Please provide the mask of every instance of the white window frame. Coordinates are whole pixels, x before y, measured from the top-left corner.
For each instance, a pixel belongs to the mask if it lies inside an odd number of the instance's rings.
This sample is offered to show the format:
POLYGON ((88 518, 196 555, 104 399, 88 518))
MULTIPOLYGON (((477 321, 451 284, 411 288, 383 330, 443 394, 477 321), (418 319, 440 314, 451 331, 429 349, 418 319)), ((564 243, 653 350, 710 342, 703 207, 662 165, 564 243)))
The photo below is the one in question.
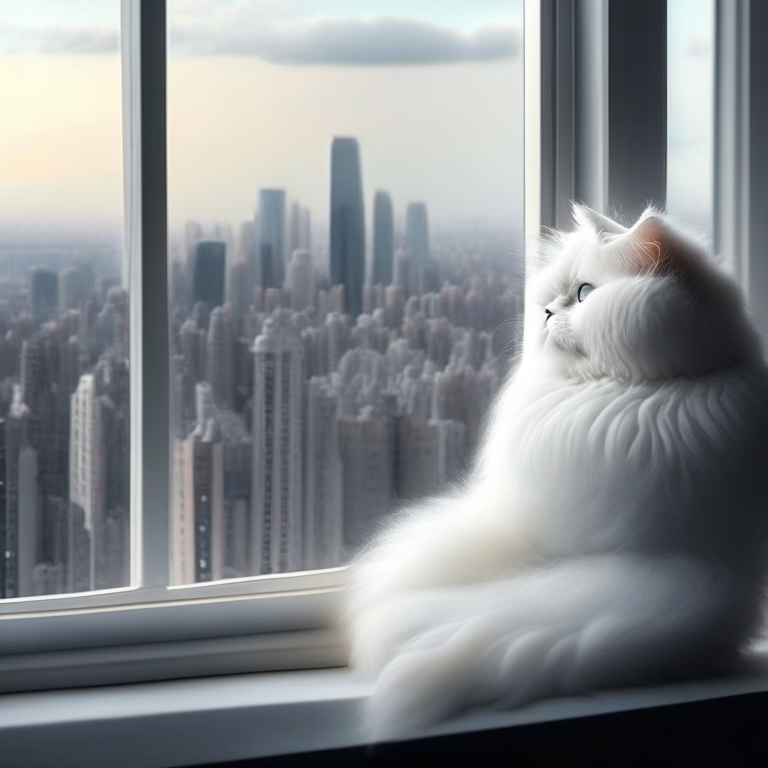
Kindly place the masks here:
MULTIPOLYGON (((165 0, 122 0, 126 231, 126 253, 130 256, 132 431, 131 462, 132 587, 85 594, 9 599, 0 603, 0 692, 198 676, 228 672, 305 668, 345 664, 345 647, 332 629, 346 569, 238 579, 219 583, 168 586, 170 456, 168 350, 167 326, 167 202, 165 112, 166 25, 165 0)), ((537 237, 542 227, 562 224, 568 198, 578 197, 597 209, 610 214, 609 150, 626 136, 618 119, 611 117, 610 98, 618 98, 608 79, 610 18, 608 0, 525 0, 526 131, 525 135, 526 234, 537 237)), ((716 169, 740 194, 719 199, 715 210, 716 234, 723 250, 734 252, 758 318, 768 313, 768 261, 757 246, 766 242, 768 223, 764 202, 768 189, 768 98, 753 73, 768 72, 768 47, 751 43, 760 30, 768 27, 768 2, 718 0, 718 51, 716 73, 720 106, 737 92, 740 106, 724 112, 716 105, 716 169)), ((663 203, 664 179, 657 174, 656 185, 663 203)))
POLYGON ((345 568, 245 578, 201 584, 170 585, 169 555, 171 456, 167 254, 168 250, 166 120, 167 21, 165 0, 120 0, 123 89, 124 223, 131 319, 130 354, 131 378, 131 587, 76 594, 7 599, 0 602, 0 692, 55 688, 216 674, 224 670, 236 672, 346 665, 344 646, 333 628, 344 580, 345 568))

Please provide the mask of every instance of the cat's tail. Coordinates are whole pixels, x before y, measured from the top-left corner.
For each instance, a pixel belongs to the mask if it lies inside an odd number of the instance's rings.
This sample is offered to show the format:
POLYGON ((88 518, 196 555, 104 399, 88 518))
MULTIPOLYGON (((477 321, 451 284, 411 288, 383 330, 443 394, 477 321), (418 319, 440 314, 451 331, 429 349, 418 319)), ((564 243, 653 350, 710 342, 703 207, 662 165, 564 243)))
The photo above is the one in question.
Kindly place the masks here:
POLYGON ((365 643, 379 643, 379 648, 356 649, 357 658, 379 659, 368 709, 368 721, 374 741, 406 735, 420 727, 477 704, 518 705, 541 697, 607 687, 694 676, 737 667, 740 649, 756 622, 757 595, 748 595, 716 566, 688 558, 644 558, 632 556, 592 556, 539 568, 509 578, 481 584, 416 590, 370 608, 379 612, 377 623, 382 629, 376 638, 366 632, 365 643))

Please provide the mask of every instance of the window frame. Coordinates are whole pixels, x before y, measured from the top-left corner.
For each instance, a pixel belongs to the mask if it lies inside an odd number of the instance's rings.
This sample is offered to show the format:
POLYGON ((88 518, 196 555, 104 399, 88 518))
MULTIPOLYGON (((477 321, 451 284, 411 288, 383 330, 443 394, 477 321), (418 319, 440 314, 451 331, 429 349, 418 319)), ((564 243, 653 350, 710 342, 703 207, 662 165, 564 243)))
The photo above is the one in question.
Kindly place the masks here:
POLYGON ((165 0, 121 0, 121 46, 123 89, 124 235, 128 274, 130 310, 131 440, 130 454, 131 586, 85 593, 13 598, 0 602, 0 668, 15 674, 0 674, 0 692, 31 690, 44 685, 29 654, 47 654, 46 668, 56 670, 46 687, 66 687, 217 673, 218 658, 236 638, 253 637, 276 633, 284 635, 282 642, 264 642, 230 671, 248 671, 338 665, 346 663, 343 643, 333 628, 344 582, 345 568, 261 576, 186 585, 170 585, 170 517, 171 481, 170 378, 166 118, 167 22, 165 0), (163 644, 176 644, 180 660, 191 651, 184 644, 210 642, 194 669, 172 662, 163 644), (157 659, 164 659, 166 670, 158 670, 157 659), (285 654, 285 647, 294 647, 295 653, 285 654))
MULTIPOLYGON (((166 0, 122 0, 126 254, 130 254, 131 348, 131 483, 132 587, 84 594, 9 599, 0 603, 0 691, 26 690, 216 674, 222 670, 222 654, 241 654, 228 668, 228 672, 327 666, 346 662, 345 645, 332 628, 339 609, 346 568, 175 586, 168 585, 170 475, 169 382, 169 334, 151 332, 156 327, 168 328, 166 128, 166 0), (185 663, 195 644, 201 661, 193 670, 185 663), (39 670, 58 670, 47 683, 39 670), (250 637, 252 653, 242 652, 250 637), (290 646, 297 650, 291 655, 280 651, 290 646)), ((609 149, 623 129, 607 108, 609 47, 608 0, 525 0, 525 216, 527 236, 538 237, 542 227, 562 223, 565 201, 576 196, 607 214, 609 149)), ((754 301, 768 296, 768 273, 755 244, 768 240, 768 217, 761 215, 768 177, 768 101, 749 74, 768 71, 768 48, 749 44, 768 21, 768 6, 760 3, 737 4, 716 0, 716 18, 728 20, 717 33, 716 165, 744 194, 715 203, 716 238, 749 267, 742 282, 754 301), (734 82, 742 105, 723 117, 720 111, 734 82)))

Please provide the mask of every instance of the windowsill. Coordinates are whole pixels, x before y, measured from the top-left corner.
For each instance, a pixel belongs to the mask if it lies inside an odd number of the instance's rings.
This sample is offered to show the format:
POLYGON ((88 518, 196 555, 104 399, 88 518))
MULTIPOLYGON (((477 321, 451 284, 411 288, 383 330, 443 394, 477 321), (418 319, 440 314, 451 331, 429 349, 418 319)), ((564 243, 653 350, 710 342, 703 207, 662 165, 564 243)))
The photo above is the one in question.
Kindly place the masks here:
MULTIPOLYGON (((367 743, 361 724, 362 705, 367 689, 346 668, 303 671, 259 673, 94 688, 7 694, 0 696, 0 737, 4 764, 12 765, 109 766, 138 768, 185 766, 356 746, 367 743)), ((768 646, 763 645, 755 655, 755 670, 751 675, 601 692, 589 695, 546 700, 512 711, 474 711, 424 732, 423 737, 480 731, 735 696, 768 690, 768 646)))

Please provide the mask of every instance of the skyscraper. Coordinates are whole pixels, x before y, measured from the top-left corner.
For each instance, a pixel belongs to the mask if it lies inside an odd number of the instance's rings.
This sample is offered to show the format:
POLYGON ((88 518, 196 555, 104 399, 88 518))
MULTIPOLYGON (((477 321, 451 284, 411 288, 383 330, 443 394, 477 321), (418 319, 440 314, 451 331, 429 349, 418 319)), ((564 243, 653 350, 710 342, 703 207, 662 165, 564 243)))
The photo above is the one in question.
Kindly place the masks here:
POLYGON ((66 267, 61 273, 59 279, 59 297, 62 310, 76 308, 93 293, 95 286, 95 278, 93 268, 89 263, 66 267))
POLYGON ((73 560, 89 562, 88 589, 104 588, 105 555, 104 551, 105 495, 105 448, 102 419, 102 402, 97 389, 97 383, 94 374, 84 374, 71 398, 71 413, 69 455, 69 489, 70 503, 73 513, 82 512, 84 528, 88 533, 90 541, 89 552, 72 552, 73 560))
POLYGON ((421 266, 425 265, 429 257, 429 245, 428 222, 426 205, 422 202, 412 202, 407 205, 406 222, 406 234, 405 243, 409 254, 416 264, 421 266))
POLYGON ((195 246, 193 269, 192 294, 193 304, 200 302, 206 303, 209 310, 224 304, 225 290, 225 258, 226 250, 225 243, 220 241, 200 241, 195 246))
POLYGON ((373 408, 369 406, 361 409, 359 415, 352 417, 342 417, 339 421, 339 432, 340 448, 343 467, 343 540, 345 546, 350 552, 360 547, 370 536, 376 519, 388 511, 392 499, 393 457, 390 419, 375 413, 373 408))
POLYGON ((354 318, 362 312, 362 292, 365 270, 365 238, 363 196, 358 140, 351 138, 337 138, 333 138, 331 150, 330 255, 331 284, 345 286, 346 311, 354 318))
POLYGON ((265 288, 273 287, 282 288, 285 278, 285 256, 284 252, 285 230, 285 191, 281 189, 262 189, 259 191, 258 208, 259 244, 261 274, 261 286, 265 288))
POLYGON ((261 284, 261 272, 257 220, 243 222, 240 229, 240 236, 239 247, 240 259, 245 263, 245 284, 243 288, 246 298, 246 307, 254 302, 254 290, 256 286, 261 284))
POLYGON ((303 348, 300 338, 291 330, 278 327, 274 320, 267 319, 254 345, 255 363, 252 428, 253 456, 251 507, 251 566, 255 575, 299 570, 302 565, 302 488, 303 348))
POLYGON ((210 384, 213 401, 220 406, 231 406, 233 393, 234 334, 233 319, 230 306, 215 308, 210 317, 207 339, 206 352, 206 380, 210 384))
POLYGON ((291 306, 296 312, 309 307, 313 303, 315 275, 314 266, 311 254, 306 249, 294 250, 288 270, 288 287, 291 292, 291 306))
POLYGON ((6 579, 5 568, 6 552, 8 551, 7 544, 7 478, 6 474, 7 460, 7 443, 6 420, 0 418, 0 554, 2 554, 2 560, 0 560, 0 598, 6 597, 5 584, 6 579))
POLYGON ((343 525, 342 508, 342 471, 337 413, 337 397, 327 379, 316 377, 307 382, 306 402, 307 408, 305 427, 304 525, 304 564, 307 569, 334 567, 342 564, 343 525))
POLYGON ((51 270, 38 267, 31 272, 30 299, 32 315, 37 323, 42 323, 54 319, 58 312, 59 306, 59 279, 57 273, 51 270))
POLYGON ((421 293, 425 290, 424 279, 425 272, 429 267, 430 255, 427 210, 424 202, 413 202, 408 204, 406 218, 405 248, 410 258, 413 272, 412 278, 416 279, 411 291, 421 293))
POLYGON ((394 244, 394 229, 392 203, 391 198, 388 192, 379 190, 375 194, 374 198, 373 235, 373 275, 371 281, 373 285, 381 284, 386 286, 392 284, 393 272, 394 244))

